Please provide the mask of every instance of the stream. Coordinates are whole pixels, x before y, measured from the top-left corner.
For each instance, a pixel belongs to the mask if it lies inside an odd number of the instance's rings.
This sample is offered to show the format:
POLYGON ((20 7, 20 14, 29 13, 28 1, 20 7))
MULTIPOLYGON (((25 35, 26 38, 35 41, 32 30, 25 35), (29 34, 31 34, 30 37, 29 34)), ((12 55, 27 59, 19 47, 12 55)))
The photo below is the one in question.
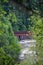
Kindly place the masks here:
POLYGON ((36 44, 36 40, 30 39, 32 40, 29 39, 25 39, 27 40, 22 40, 18 42, 21 44, 21 51, 19 57, 20 60, 27 59, 25 58, 31 57, 36 54, 35 48, 36 44), (34 50, 31 49, 32 47, 33 49, 34 50))

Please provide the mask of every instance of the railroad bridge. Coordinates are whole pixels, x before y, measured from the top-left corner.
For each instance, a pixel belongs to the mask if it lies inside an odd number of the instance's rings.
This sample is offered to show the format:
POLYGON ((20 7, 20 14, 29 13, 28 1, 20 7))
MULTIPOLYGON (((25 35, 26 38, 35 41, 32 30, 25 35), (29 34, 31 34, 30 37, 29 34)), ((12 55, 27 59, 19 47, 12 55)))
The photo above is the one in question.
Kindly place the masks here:
POLYGON ((19 40, 31 39, 32 37, 32 33, 29 31, 17 31, 19 32, 15 32, 14 31, 15 37, 16 35, 19 40))

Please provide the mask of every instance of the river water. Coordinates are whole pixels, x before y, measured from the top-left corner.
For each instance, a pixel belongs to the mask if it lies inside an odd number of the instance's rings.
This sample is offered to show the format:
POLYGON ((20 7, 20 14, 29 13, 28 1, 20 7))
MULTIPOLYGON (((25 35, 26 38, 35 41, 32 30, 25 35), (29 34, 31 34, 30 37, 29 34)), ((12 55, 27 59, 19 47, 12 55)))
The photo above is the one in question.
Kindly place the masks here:
POLYGON ((21 51, 19 57, 20 60, 23 60, 27 58, 31 57, 32 60, 35 61, 32 59, 33 55, 34 57, 36 53, 35 48, 36 44, 36 40, 30 39, 32 40, 29 39, 25 39, 27 40, 22 40, 18 42, 21 44, 21 51), (32 49, 33 47, 33 51, 32 49))

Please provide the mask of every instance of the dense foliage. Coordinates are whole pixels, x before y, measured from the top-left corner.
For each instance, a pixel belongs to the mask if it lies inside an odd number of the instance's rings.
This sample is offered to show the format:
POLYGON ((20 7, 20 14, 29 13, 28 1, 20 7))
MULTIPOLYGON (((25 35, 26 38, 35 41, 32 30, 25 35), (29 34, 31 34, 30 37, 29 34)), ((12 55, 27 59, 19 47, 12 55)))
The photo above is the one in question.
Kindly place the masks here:
POLYGON ((9 14, 7 11, 5 11, 3 6, 5 6, 3 5, 7 3, 4 3, 8 1, 4 0, 3 1, 1 0, 0 3, 1 3, 0 6, 0 65, 12 65, 13 63, 13 65, 18 62, 19 52, 20 54, 20 49, 17 38, 14 36, 14 31, 13 33, 12 26, 10 20, 9 16, 8 18, 9 14), (8 14, 7 15, 7 13, 8 13, 8 14))
MULTIPOLYGON (((20 49, 18 42, 18 41, 14 35, 14 32, 17 31, 28 31, 28 30, 32 31, 34 35, 33 36, 34 40, 35 38, 37 43, 36 47, 36 51, 37 59, 36 64, 33 63, 33 65, 43 65, 43 13, 42 15, 43 11, 43 0, 13 0, 13 3, 12 0, 11 1, 9 0, 0 0, 0 65, 16 65, 14 64, 18 62, 18 60, 20 49), (25 7, 25 11, 24 8, 22 11, 22 7, 25 7), (18 4, 22 4, 20 6, 20 8, 18 4), (15 4, 16 1, 17 4, 15 4), (31 15, 29 14, 32 13, 31 15), (24 13, 23 11, 24 9, 24 13)), ((26 65, 24 64, 30 65, 28 62, 29 61, 23 62, 25 63, 21 62, 19 65, 26 65)))
POLYGON ((33 25, 31 29, 31 30, 33 33, 33 38, 36 39, 36 44, 37 42, 36 47, 36 52, 37 58, 36 65, 43 65, 43 18, 42 18, 38 15, 33 14, 35 15, 31 16, 31 18, 33 25), (35 22, 34 23, 34 21, 35 21, 35 22))
POLYGON ((35 40, 36 38, 36 44, 37 42, 36 49, 37 60, 35 65, 43 65, 43 13, 42 15, 43 7, 42 1, 43 2, 42 0, 37 2, 36 0, 37 5, 36 3, 37 6, 35 7, 36 6, 32 6, 37 9, 33 10, 34 11, 36 12, 32 14, 34 15, 31 16, 32 25, 33 23, 31 31, 33 32, 33 36, 35 40))
POLYGON ((26 12, 23 8, 25 7, 19 6, 20 5, 15 3, 15 2, 10 1, 8 2, 3 4, 3 7, 4 9, 7 13, 5 16, 7 15, 10 21, 13 28, 13 31, 24 31, 31 30, 29 28, 31 24, 29 20, 28 21, 28 16, 30 16, 30 13, 29 15, 27 10, 26 12), (23 12, 23 10, 24 10, 24 11, 23 12), (9 14, 9 15, 8 16, 8 14, 9 14))

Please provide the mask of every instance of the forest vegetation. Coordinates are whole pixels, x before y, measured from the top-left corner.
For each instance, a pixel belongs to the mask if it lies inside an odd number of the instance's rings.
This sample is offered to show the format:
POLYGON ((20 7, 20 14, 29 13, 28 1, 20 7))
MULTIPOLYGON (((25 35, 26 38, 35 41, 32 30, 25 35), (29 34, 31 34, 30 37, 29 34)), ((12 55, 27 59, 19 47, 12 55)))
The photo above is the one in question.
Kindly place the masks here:
POLYGON ((43 0, 0 0, 0 65, 43 65, 43 0), (31 31, 33 34, 33 38, 36 39, 37 45, 36 46, 36 50, 37 60, 35 64, 33 63, 34 64, 30 64, 28 60, 24 61, 23 61, 18 64, 19 60, 19 57, 18 59, 20 52, 20 48, 21 50, 20 45, 17 38, 15 37, 14 32, 16 31, 31 31), (18 7, 14 4, 16 3, 18 6, 18 7), (23 13, 23 11, 22 8, 25 9, 23 13), (22 13, 21 11, 22 9, 22 13))

